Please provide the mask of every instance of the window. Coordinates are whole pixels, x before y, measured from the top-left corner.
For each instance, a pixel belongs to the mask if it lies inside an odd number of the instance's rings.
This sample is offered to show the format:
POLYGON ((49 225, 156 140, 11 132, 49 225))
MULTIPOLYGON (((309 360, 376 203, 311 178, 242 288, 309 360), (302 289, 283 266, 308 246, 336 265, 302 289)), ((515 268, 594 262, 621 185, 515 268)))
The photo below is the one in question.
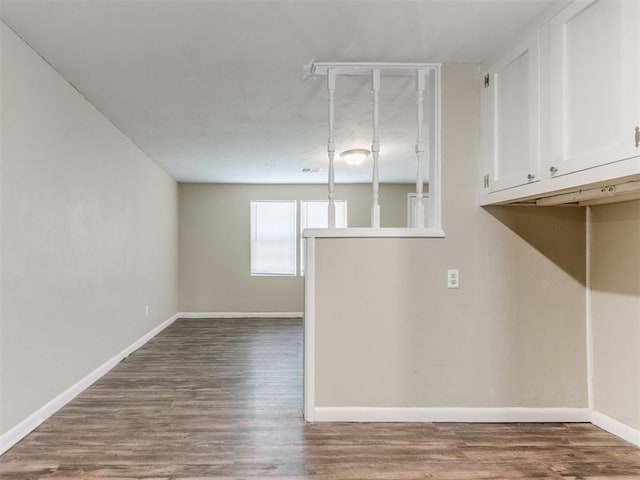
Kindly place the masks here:
MULTIPOLYGON (((301 208, 300 231, 301 236, 300 257, 300 269, 301 275, 304 275, 304 240, 301 233, 307 228, 328 228, 328 201, 301 201, 301 208)), ((336 228, 347 228, 347 201, 335 201, 336 219, 336 228)))
MULTIPOLYGON (((284 201, 251 201, 251 208, 251 275, 260 276, 294 276, 297 272, 297 239, 297 201, 292 200, 284 201)), ((301 233, 307 228, 328 228, 328 201, 301 201, 300 218, 300 274, 303 275, 304 257, 304 241, 301 233)), ((343 228, 347 226, 347 201, 336 201, 336 227, 343 228)))
POLYGON ((297 240, 296 223, 296 201, 251 201, 251 275, 296 275, 296 244, 297 240))
MULTIPOLYGON (((415 217, 417 201, 417 193, 408 193, 407 204, 407 226, 410 228, 414 228, 416 225, 415 217)), ((423 193, 424 217, 424 227, 427 228, 430 226, 429 219, 430 204, 429 203, 429 196, 426 192, 424 195, 423 193)))

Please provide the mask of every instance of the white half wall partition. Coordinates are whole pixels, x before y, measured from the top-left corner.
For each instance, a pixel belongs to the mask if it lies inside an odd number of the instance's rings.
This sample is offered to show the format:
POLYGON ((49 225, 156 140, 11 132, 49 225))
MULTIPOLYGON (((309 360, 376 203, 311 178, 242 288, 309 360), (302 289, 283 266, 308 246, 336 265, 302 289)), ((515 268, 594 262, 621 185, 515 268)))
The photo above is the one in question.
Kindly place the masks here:
POLYGON ((442 221, 443 231, 388 229, 307 230, 305 291, 305 419, 315 421, 589 421, 586 354, 585 301, 585 214, 581 209, 502 207, 481 208, 477 203, 480 174, 475 167, 478 150, 479 88, 478 70, 473 66, 445 65, 442 74, 442 221), (459 270, 459 288, 447 288, 447 270, 459 270), (459 131, 471 132, 460 139, 459 131))

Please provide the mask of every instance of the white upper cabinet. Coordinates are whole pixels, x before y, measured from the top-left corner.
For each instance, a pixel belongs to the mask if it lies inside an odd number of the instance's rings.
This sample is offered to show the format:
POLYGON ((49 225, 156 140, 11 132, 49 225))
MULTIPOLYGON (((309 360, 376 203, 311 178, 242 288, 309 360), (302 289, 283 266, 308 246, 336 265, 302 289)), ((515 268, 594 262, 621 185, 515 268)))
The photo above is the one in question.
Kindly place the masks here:
POLYGON ((556 177, 626 159, 640 155, 637 132, 640 125, 640 0, 578 0, 571 4, 549 22, 549 95, 544 107, 549 109, 549 145, 545 157, 547 176, 556 177))
POLYGON ((575 0, 538 29, 536 41, 526 42, 488 70, 488 87, 483 89, 481 121, 483 194, 479 200, 482 205, 514 203, 532 205, 546 205, 569 203, 584 205, 640 198, 640 59, 640 0, 575 0), (588 200, 583 190, 588 190, 588 200))
POLYGON ((538 42, 537 38, 514 49, 495 65, 487 69, 484 79, 483 101, 484 105, 483 134, 483 153, 485 168, 483 183, 485 192, 493 192, 537 181, 540 177, 539 134, 539 63, 538 42))

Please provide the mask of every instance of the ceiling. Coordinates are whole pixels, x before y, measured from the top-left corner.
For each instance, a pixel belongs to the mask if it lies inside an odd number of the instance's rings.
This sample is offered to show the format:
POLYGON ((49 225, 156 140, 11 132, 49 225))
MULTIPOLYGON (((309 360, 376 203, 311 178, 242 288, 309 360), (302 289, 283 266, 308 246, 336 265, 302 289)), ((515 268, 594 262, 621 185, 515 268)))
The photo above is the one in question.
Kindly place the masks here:
MULTIPOLYGON (((303 67, 312 57, 320 61, 355 61, 480 63, 495 56, 519 35, 530 30, 569 2, 562 0, 293 1, 194 0, 4 0, 1 18, 41 55, 109 119, 176 180, 184 182, 273 183, 322 183, 326 181, 327 98, 325 78, 303 79, 303 67), (320 174, 300 173, 302 167, 323 167, 320 174)), ((415 99, 412 80, 383 78, 381 93, 380 139, 381 144, 380 179, 384 182, 412 182, 415 175, 415 99)), ((336 94, 336 151, 371 146, 370 89, 367 78, 338 78, 336 94)), ((371 177, 371 164, 352 168, 338 160, 336 167, 337 182, 368 182, 371 177)))

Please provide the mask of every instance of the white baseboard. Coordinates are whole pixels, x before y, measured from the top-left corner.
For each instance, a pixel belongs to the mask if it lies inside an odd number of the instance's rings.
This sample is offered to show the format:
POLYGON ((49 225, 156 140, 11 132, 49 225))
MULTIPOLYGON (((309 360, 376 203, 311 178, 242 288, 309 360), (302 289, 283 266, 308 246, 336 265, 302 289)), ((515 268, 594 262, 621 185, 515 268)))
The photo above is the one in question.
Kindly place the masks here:
POLYGON ((591 416, 591 422, 596 426, 635 445, 640 447, 640 431, 633 428, 600 412, 593 410, 591 416))
POLYGON ((180 316, 176 314, 153 329, 90 373, 85 377, 70 387, 62 393, 40 408, 18 424, 0 436, 0 456, 61 408, 116 366, 120 361, 142 346, 151 339, 174 322, 180 316))
POLYGON ((213 319, 236 318, 303 318, 303 312, 179 312, 178 318, 193 319, 213 319))
POLYGON ((401 408, 353 407, 316 407, 314 411, 315 421, 320 422, 462 422, 486 422, 490 423, 515 422, 543 423, 550 422, 589 422, 591 417, 589 408, 445 408, 401 408))
MULTIPOLYGON (((640 446, 640 432, 602 413, 585 408, 417 408, 371 407, 315 407, 313 421, 322 422, 509 422, 541 423, 546 422, 589 422, 633 444, 640 446)), ((123 359, 139 348, 179 318, 302 318, 302 312, 233 312, 229 313, 213 312, 180 312, 156 327, 35 412, 10 430, 0 436, 0 456, 57 411, 113 368, 123 359)))

